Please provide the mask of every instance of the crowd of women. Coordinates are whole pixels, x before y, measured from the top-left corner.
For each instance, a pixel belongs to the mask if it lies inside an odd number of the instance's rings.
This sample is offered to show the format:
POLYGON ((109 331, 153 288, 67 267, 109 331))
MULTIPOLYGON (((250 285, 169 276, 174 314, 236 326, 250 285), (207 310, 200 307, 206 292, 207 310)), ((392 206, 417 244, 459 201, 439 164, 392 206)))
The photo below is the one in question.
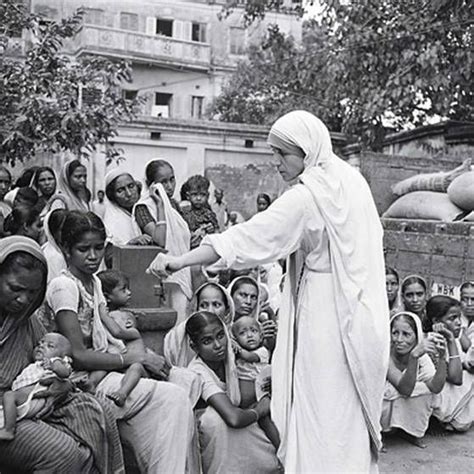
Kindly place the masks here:
POLYGON ((428 428, 431 418, 436 420, 442 429, 461 432, 469 430, 474 421, 474 281, 466 281, 460 287, 459 299, 444 295, 431 296, 426 280, 419 275, 409 275, 401 281, 395 268, 386 267, 386 286, 391 315, 390 325, 391 333, 391 353, 383 405, 382 428, 387 432, 397 430, 418 446, 424 447, 423 437, 428 428))
POLYGON ((178 203, 174 198, 176 183, 172 164, 160 159, 149 162, 144 171, 145 188, 123 167, 114 168, 104 177, 105 201, 103 218, 93 212, 85 165, 76 159, 65 164, 57 177, 52 168, 27 168, 13 186, 9 169, 0 166, 0 389, 3 401, 0 416, 0 472, 125 472, 122 449, 131 454, 140 472, 279 472, 374 471, 381 446, 380 431, 400 430, 419 445, 433 415, 447 430, 466 431, 473 421, 474 282, 466 282, 461 289, 461 301, 442 296, 428 297, 428 285, 419 275, 400 280, 396 270, 386 268, 386 293, 383 280, 382 230, 368 187, 360 174, 333 154, 328 131, 316 117, 302 111, 289 113, 274 124, 268 138, 284 181, 300 181, 273 203, 267 194, 257 195, 257 215, 243 224, 228 212, 220 189, 211 190, 205 177, 190 177, 178 203), (130 292, 127 276, 111 269, 111 248, 120 245, 155 245, 164 250, 147 271, 167 280, 170 306, 177 311, 177 322, 165 337, 163 355, 145 348, 132 313, 127 309, 130 292), (65 338, 66 344, 57 343, 58 334, 65 338), (344 395, 344 408, 337 402, 344 395))

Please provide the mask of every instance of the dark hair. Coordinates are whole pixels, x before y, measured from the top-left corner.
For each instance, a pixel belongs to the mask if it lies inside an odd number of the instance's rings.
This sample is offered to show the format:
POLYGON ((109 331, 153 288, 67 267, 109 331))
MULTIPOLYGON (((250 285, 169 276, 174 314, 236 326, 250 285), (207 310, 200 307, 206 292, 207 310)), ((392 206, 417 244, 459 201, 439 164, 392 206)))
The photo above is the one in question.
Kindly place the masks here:
POLYGON ((460 293, 464 290, 468 288, 474 288, 474 281, 466 281, 465 283, 464 281, 460 287, 460 293))
POLYGON ((97 276, 100 280, 102 285, 102 288, 104 295, 109 295, 120 283, 125 283, 129 286, 129 280, 128 276, 124 273, 118 270, 106 270, 98 273, 97 276))
POLYGON ((201 175, 194 175, 187 180, 185 184, 187 186, 186 188, 187 192, 195 191, 208 192, 210 184, 209 180, 205 177, 201 175))
POLYGON ((188 317, 190 318, 186 321, 185 328, 186 332, 189 337, 193 342, 197 343, 200 335, 205 327, 210 324, 215 323, 220 323, 224 328, 224 324, 219 317, 212 313, 207 311, 199 311, 188 317))
POLYGON ((386 276, 391 275, 395 277, 397 281, 398 284, 399 282, 399 275, 397 271, 392 267, 388 267, 388 265, 385 269, 385 274, 386 276))
POLYGON ((39 168, 39 166, 34 166, 26 168, 25 168, 21 175, 20 176, 16 181, 14 185, 14 187, 22 188, 23 187, 30 187, 30 186, 34 180, 35 175, 37 171, 39 168))
POLYGON ((147 166, 145 171, 146 181, 147 186, 149 186, 155 182, 155 178, 158 171, 163 168, 166 167, 173 169, 172 165, 168 162, 164 160, 158 159, 150 162, 147 166))
POLYGON ((103 223, 99 216, 92 212, 69 211, 63 223, 61 235, 61 244, 67 249, 71 249, 82 237, 86 232, 97 232, 104 241, 106 240, 106 231, 103 223))
MULTIPOLYGON (((71 161, 67 167, 66 171, 66 175, 67 181, 70 187, 70 179, 75 170, 81 167, 85 168, 87 172, 87 168, 86 167, 81 161, 77 159, 72 161, 71 161)), ((85 185, 85 190, 87 202, 91 200, 91 191, 85 185)))
POLYGON ((65 209, 55 209, 50 214, 47 222, 48 224, 48 228, 54 239, 57 245, 62 246, 61 238, 62 228, 69 211, 65 209))
POLYGON ((20 206, 13 209, 9 215, 5 218, 4 225, 4 231, 12 235, 18 234, 24 226, 31 226, 35 221, 39 219, 40 214, 40 210, 37 206, 30 207, 20 206))
POLYGON ((180 197, 181 201, 183 201, 188 200, 189 196, 188 197, 189 189, 189 184, 187 180, 181 187, 180 190, 180 197))
POLYGON ((423 287, 425 292, 427 292, 427 288, 425 280, 421 277, 416 275, 413 275, 403 281, 401 290, 402 294, 402 296, 406 288, 410 285, 415 283, 419 284, 423 287))
MULTIPOLYGON (((431 326, 434 322, 438 321, 445 316, 448 311, 453 307, 460 307, 460 302, 457 300, 451 297, 443 295, 436 295, 429 299, 426 305, 426 313, 427 319, 431 326)), ((431 327, 428 329, 430 330, 433 328, 431 327)))
POLYGON ((34 185, 37 189, 39 180, 41 174, 45 172, 50 172, 48 173, 52 174, 56 182, 56 176, 53 169, 49 167, 46 166, 40 167, 36 170, 34 178, 34 185))
POLYGON ((9 177, 10 183, 12 180, 12 176, 10 170, 4 166, 0 164, 0 171, 2 171, 6 173, 9 177))
POLYGON ((106 196, 111 202, 116 203, 115 192, 115 188, 116 182, 119 177, 124 175, 128 175, 134 182, 135 184, 137 183, 131 175, 130 173, 124 172, 115 178, 106 186, 105 190, 105 194, 106 196))
POLYGON ((270 196, 266 193, 261 193, 257 195, 257 199, 256 200, 262 199, 266 201, 269 207, 270 203, 271 205, 271 200, 270 196))
POLYGON ((249 284, 255 287, 258 293, 259 291, 258 283, 251 277, 247 276, 241 276, 243 277, 238 277, 239 279, 236 283, 232 285, 231 292, 231 296, 233 296, 236 291, 243 285, 245 284, 249 284))
POLYGON ((15 197, 15 201, 19 198, 20 198, 25 201, 27 205, 31 206, 35 206, 38 202, 39 199, 38 194, 33 188, 27 187, 20 187, 15 197))
POLYGON ((223 290, 223 288, 216 284, 212 282, 207 282, 209 283, 204 284, 200 287, 196 293, 196 296, 197 306, 199 306, 200 298, 202 291, 208 287, 211 286, 217 289, 221 294, 223 298, 224 304, 225 307, 228 312, 229 308, 229 304, 228 299, 226 295, 223 290))
POLYGON ((407 315, 403 313, 400 314, 395 316, 392 320, 390 324, 390 326, 391 330, 394 324, 394 323, 400 319, 402 319, 409 324, 409 325, 417 337, 418 340, 418 333, 416 324, 414 318, 407 315))

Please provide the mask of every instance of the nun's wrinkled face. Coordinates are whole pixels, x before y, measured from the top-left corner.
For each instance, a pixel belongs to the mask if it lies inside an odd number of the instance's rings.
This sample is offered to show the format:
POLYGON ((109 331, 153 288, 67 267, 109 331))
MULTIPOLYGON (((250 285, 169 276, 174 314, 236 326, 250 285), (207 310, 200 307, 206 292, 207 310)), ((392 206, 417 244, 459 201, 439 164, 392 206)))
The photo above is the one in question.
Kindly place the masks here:
POLYGON ((291 181, 298 177, 304 170, 304 157, 300 155, 287 153, 278 148, 271 146, 274 158, 276 162, 277 168, 283 180, 287 182, 291 181))

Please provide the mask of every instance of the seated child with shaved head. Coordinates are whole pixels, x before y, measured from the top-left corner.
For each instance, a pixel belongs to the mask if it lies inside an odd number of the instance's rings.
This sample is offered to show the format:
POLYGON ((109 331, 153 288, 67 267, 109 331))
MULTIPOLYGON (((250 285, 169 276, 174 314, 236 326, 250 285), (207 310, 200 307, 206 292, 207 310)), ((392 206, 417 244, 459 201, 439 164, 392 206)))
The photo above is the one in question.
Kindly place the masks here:
POLYGON ((33 351, 34 362, 29 365, 17 376, 12 385, 12 390, 5 392, 3 396, 4 428, 0 428, 0 441, 9 441, 15 439, 16 423, 22 419, 38 417, 46 404, 46 398, 35 398, 39 392, 46 390, 48 387, 39 383, 49 378, 67 379, 72 371, 71 346, 69 340, 61 334, 52 332, 45 334, 33 351))

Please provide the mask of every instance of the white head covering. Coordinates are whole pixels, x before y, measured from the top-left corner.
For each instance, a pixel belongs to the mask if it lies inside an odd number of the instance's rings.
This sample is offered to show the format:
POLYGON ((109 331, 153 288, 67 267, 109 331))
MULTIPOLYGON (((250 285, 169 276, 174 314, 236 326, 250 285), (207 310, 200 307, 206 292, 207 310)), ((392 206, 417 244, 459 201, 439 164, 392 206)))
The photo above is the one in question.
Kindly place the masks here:
MULTIPOLYGON (((108 235, 110 235, 112 243, 116 245, 124 245, 143 234, 131 214, 126 210, 109 200, 106 192, 105 203, 104 225, 106 226, 108 235)), ((105 190, 116 179, 120 176, 125 175, 130 175, 130 173, 121 168, 117 167, 109 171, 105 177, 105 190)))
MULTIPOLYGON (((381 446, 380 431, 380 420, 384 388, 389 356, 389 313, 386 292, 383 247, 383 231, 369 187, 359 172, 333 154, 329 132, 323 123, 313 115, 304 111, 295 111, 287 114, 277 120, 271 129, 268 140, 270 145, 297 153, 304 152, 304 170, 299 179, 309 190, 324 220, 329 239, 331 264, 336 307, 344 351, 363 410, 374 451, 378 451, 381 446)), ((283 437, 278 456, 283 460, 286 453, 286 436, 288 432, 292 401, 293 377, 295 300, 291 297, 291 291, 287 289, 285 299, 280 310, 279 328, 274 358, 274 365, 277 369, 273 373, 272 417, 283 437)))

